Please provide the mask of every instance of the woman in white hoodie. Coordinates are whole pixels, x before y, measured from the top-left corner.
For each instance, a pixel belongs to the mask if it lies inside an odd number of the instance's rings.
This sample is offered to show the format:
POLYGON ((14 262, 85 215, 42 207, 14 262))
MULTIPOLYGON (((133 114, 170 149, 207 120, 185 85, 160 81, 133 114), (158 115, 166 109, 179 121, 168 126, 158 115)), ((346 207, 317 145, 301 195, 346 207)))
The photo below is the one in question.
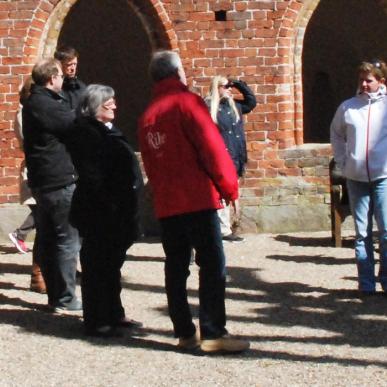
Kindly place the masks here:
POLYGON ((374 255, 372 235, 372 221, 374 216, 378 226, 380 246, 380 257, 379 280, 384 292, 387 292, 387 100, 384 83, 387 71, 385 63, 381 61, 376 61, 372 63, 363 62, 359 68, 359 77, 358 92, 356 96, 343 102, 338 108, 331 125, 331 141, 335 160, 346 178, 352 214, 354 218, 356 231, 355 252, 357 264, 359 290, 365 295, 375 294, 376 285, 374 255))

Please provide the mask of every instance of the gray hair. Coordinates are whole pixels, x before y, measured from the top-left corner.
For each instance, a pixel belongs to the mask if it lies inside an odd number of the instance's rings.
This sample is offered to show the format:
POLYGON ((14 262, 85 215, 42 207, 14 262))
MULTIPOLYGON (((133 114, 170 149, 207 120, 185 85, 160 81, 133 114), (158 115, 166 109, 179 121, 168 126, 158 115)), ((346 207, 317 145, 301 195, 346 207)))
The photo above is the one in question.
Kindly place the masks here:
POLYGON ((95 118, 97 113, 98 108, 110 99, 114 98, 115 94, 114 89, 109 86, 97 84, 90 84, 85 90, 83 94, 80 102, 77 109, 77 117, 90 117, 95 118))
POLYGON ((163 50, 161 51, 156 51, 152 56, 151 61, 149 67, 149 73, 153 81, 159 81, 170 76, 177 75, 179 68, 182 68, 182 64, 181 60, 179 56, 176 52, 168 50, 163 50))
POLYGON ((35 64, 32 70, 32 78, 34 83, 40 86, 46 86, 53 76, 59 75, 59 70, 61 67, 61 63, 57 60, 53 58, 49 58, 47 59, 43 59, 35 64))

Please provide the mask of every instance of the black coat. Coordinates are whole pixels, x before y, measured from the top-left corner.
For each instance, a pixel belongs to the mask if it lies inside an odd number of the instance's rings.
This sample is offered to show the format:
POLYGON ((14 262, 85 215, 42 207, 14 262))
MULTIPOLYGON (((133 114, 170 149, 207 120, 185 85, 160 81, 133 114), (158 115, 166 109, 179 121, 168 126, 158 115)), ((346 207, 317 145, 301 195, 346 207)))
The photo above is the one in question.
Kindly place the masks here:
POLYGON ((129 247, 138 236, 138 194, 143 185, 141 173, 135 154, 120 131, 116 128, 108 129, 106 125, 94 119, 88 118, 82 118, 76 122, 71 140, 68 145, 70 152, 79 175, 76 189, 74 193, 70 218, 74 226, 78 228, 81 236, 86 236, 91 233, 111 238, 111 243, 115 243, 129 247))
POLYGON ((26 163, 28 170, 28 183, 30 187, 34 189, 49 190, 63 187, 75 182, 76 178, 75 170, 70 156, 66 148, 65 143, 66 139, 69 134, 75 118, 75 114, 70 109, 61 95, 42 86, 32 85, 31 94, 28 99, 24 102, 22 113, 22 120, 24 143, 24 148, 26 159, 26 163))
POLYGON ((86 86, 81 80, 76 77, 72 78, 65 77, 63 82, 62 89, 62 93, 69 104, 71 109, 76 109, 85 90, 86 86))
POLYGON ((256 99, 251 89, 247 86, 245 82, 237 80, 233 82, 234 87, 240 91, 243 96, 243 100, 234 100, 240 116, 239 122, 236 120, 235 115, 226 98, 220 101, 217 117, 217 125, 225 143, 227 149, 234 163, 238 176, 242 176, 244 172, 244 168, 247 161, 246 140, 244 130, 242 114, 248 114, 256 105, 256 99))

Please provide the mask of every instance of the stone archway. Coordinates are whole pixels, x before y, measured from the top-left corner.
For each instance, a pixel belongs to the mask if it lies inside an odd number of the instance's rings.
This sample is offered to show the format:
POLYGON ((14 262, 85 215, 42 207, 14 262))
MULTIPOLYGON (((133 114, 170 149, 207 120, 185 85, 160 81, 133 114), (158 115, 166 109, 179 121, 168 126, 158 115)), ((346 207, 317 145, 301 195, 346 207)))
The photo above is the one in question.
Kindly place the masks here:
MULTIPOLYGON (((116 91, 118 106, 116 121, 117 126, 121 128, 132 145, 136 148, 136 125, 137 119, 149 100, 150 88, 147 72, 148 63, 152 50, 159 48, 177 49, 177 40, 168 17, 160 1, 126 0, 61 0, 50 10, 46 2, 41 2, 41 10, 36 13, 40 22, 48 11, 49 16, 44 24, 37 52, 37 57, 45 57, 52 56, 57 46, 62 44, 74 46, 80 53, 79 77, 87 83, 101 83, 111 85, 116 91)), ((35 29, 32 34, 36 35, 35 29)))

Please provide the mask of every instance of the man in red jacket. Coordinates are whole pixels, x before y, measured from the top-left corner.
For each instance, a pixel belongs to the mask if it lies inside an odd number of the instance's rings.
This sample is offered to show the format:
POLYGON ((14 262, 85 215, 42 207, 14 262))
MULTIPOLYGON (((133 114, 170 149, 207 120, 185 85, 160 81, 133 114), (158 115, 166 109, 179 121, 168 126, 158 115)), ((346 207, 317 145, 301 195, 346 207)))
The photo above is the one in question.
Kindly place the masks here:
POLYGON ((247 341, 234 339, 229 336, 226 329, 225 300, 225 260, 219 223, 216 210, 222 207, 221 202, 222 197, 226 202, 232 202, 238 198, 238 184, 235 168, 217 128, 213 122, 203 101, 199 96, 188 91, 184 72, 180 58, 174 51, 158 51, 152 57, 150 65, 150 75, 154 82, 153 99, 139 121, 139 142, 145 169, 153 192, 156 216, 160 219, 163 247, 166 255, 165 272, 165 279, 169 313, 174 326, 175 337, 179 338, 178 347, 185 349, 194 349, 200 346, 203 352, 239 352, 250 348, 247 341), (194 324, 188 303, 186 284, 189 273, 190 254, 193 247, 196 251, 196 261, 200 268, 199 298, 200 302, 200 340, 194 324))

